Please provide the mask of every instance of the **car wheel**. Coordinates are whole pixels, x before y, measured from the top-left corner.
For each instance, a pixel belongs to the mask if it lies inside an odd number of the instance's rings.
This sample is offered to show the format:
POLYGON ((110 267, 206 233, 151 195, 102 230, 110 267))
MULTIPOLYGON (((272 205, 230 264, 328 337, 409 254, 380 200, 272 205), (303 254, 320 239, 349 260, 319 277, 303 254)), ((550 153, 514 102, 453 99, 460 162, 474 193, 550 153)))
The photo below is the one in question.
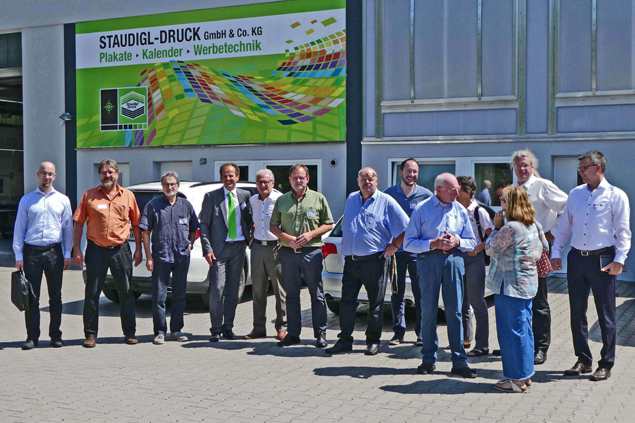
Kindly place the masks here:
POLYGON ((331 299, 326 299, 326 304, 329 310, 333 313, 339 315, 340 309, 340 303, 335 301, 331 299))
MULTIPOLYGON (((103 291, 104 295, 110 300, 116 303, 120 302, 118 293, 116 289, 108 288, 104 288, 103 291)), ((134 291, 133 290, 133 294, 136 301, 142 294, 142 293, 134 291)))

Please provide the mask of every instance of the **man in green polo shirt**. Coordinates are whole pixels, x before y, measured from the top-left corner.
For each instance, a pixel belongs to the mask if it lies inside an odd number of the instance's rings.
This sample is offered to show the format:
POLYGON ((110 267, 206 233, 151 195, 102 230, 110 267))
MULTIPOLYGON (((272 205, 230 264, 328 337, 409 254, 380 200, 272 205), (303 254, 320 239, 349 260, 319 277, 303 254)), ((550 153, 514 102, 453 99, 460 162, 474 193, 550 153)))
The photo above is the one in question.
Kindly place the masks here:
POLYGON ((317 348, 324 348, 328 345, 326 339, 327 315, 321 274, 322 270, 322 235, 332 229, 333 219, 327 200, 323 195, 308 188, 309 174, 306 165, 298 164, 291 167, 289 180, 292 187, 291 191, 279 197, 274 207, 270 221, 270 231, 279 238, 283 285, 287 291, 287 311, 288 335, 277 345, 283 347, 300 343, 301 316, 300 292, 302 280, 306 282, 311 296, 313 329, 317 348))

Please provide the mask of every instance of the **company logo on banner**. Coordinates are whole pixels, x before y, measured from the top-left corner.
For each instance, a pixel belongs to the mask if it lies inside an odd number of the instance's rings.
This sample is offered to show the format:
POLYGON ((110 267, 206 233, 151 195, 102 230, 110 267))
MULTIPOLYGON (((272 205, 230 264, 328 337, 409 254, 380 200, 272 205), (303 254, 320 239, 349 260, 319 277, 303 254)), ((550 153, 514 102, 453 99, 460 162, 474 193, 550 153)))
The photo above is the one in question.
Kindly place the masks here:
POLYGON ((121 19, 77 24, 76 46, 78 123, 78 147, 260 143, 283 142, 344 141, 345 137, 346 56, 345 0, 324 0, 316 6, 314 1, 298 0, 291 2, 277 2, 261 5, 257 8, 237 7, 134 18, 141 27, 124 29, 132 20, 121 19), (199 22, 204 16, 216 17, 221 12, 225 16, 237 18, 219 21, 199 22), (305 9, 297 13, 285 13, 292 3, 295 10, 305 9), (264 16, 246 16, 258 9, 264 16), (340 7, 317 11, 330 5, 340 7), (177 25, 160 25, 176 21, 177 25), (183 23, 190 17, 193 23, 183 23))
POLYGON ((137 87, 133 88, 124 88, 104 89, 100 90, 101 117, 100 121, 101 125, 100 127, 101 131, 132 130, 143 130, 148 129, 148 119, 146 106, 147 92, 147 87, 137 87))

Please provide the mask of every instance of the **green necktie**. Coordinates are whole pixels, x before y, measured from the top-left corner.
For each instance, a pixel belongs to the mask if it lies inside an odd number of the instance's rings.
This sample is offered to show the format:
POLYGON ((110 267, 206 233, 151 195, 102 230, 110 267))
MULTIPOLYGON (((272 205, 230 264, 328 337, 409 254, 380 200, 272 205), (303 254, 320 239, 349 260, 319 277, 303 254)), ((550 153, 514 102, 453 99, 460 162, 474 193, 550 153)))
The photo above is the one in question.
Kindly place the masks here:
POLYGON ((229 198, 228 209, 228 234, 230 239, 235 239, 237 235, 236 230, 236 225, 235 206, 232 193, 230 192, 227 194, 229 198))

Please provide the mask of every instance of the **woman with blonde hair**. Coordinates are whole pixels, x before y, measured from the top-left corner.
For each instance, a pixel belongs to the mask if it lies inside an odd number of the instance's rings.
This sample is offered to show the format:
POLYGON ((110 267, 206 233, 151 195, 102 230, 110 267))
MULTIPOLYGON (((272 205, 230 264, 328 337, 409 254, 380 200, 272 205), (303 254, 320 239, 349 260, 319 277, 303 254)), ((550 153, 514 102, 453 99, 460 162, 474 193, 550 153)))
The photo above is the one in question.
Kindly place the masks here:
POLYGON ((507 392, 526 392, 531 385, 531 378, 534 373, 534 340, 531 323, 532 319, 532 300, 536 295, 538 284, 538 275, 536 263, 540 258, 543 250, 549 248, 541 226, 535 219, 535 212, 529 198, 524 190, 515 186, 506 186, 500 198, 502 209, 494 218, 495 228, 486 241, 486 252, 491 258, 490 269, 486 285, 495 295, 495 303, 497 332, 503 366, 504 379, 495 384, 495 389, 507 392))

